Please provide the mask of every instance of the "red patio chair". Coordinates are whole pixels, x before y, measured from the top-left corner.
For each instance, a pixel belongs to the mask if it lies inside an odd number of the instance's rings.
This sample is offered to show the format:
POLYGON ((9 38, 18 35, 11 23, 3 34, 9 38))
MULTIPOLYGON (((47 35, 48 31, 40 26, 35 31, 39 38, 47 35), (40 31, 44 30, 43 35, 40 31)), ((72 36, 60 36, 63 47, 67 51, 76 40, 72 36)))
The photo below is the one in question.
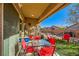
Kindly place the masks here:
POLYGON ((32 46, 28 46, 26 49, 26 53, 33 53, 35 51, 33 47, 32 46))
POLYGON ((29 35, 30 40, 34 39, 33 38, 33 36, 31 35, 29 35))
POLYGON ((22 47, 25 51, 26 47, 26 43, 24 39, 22 39, 22 47))
POLYGON ((55 45, 56 41, 55 38, 49 38, 48 41, 52 44, 50 45, 55 45))
POLYGON ((24 53, 30 53, 34 52, 34 48, 31 46, 27 46, 25 41, 26 40, 22 39, 22 47, 24 51, 24 53))
POLYGON ((42 38, 39 36, 34 36, 34 40, 40 40, 42 38))
POLYGON ((67 40, 68 45, 69 44, 70 36, 71 38, 70 34, 64 34, 63 37, 64 40, 67 40))

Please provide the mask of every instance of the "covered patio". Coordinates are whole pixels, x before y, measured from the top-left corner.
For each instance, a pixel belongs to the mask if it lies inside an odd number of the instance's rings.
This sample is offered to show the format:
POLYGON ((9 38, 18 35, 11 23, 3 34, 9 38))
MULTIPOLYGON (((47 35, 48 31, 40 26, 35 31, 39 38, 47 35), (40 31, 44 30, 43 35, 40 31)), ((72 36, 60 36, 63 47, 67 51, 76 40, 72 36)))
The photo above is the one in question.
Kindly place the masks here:
MULTIPOLYGON (((19 48, 20 44, 19 46, 17 45, 18 41, 19 38, 23 38, 27 36, 32 34, 32 31, 34 36, 42 34, 40 32, 40 28, 39 23, 46 19, 47 18, 51 15, 55 13, 60 10, 69 5, 68 3, 35 3, 37 4, 33 3, 25 3, 27 4, 19 3, 14 3, 10 4, 6 3, 8 4, 4 4, 4 13, 5 11, 4 16, 4 31, 5 29, 4 34, 4 55, 6 55, 7 57, 7 55, 11 56, 18 55, 18 53, 20 49, 20 46, 19 48)), ((56 55, 60 56, 58 54, 58 53, 53 54, 56 55)))

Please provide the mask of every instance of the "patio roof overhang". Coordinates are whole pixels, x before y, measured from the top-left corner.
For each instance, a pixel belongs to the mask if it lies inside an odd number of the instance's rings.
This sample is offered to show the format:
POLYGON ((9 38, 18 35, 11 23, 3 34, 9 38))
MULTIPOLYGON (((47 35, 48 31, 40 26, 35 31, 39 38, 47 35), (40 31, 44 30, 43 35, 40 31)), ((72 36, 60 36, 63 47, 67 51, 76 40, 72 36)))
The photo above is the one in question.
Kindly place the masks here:
POLYGON ((28 23, 26 22, 30 23, 34 23, 32 25, 34 26, 40 23, 42 21, 46 19, 44 18, 46 18, 60 10, 69 5, 69 3, 13 3, 13 5, 17 11, 19 15, 19 16, 23 22, 28 23), (27 20, 28 19, 30 20, 27 20))

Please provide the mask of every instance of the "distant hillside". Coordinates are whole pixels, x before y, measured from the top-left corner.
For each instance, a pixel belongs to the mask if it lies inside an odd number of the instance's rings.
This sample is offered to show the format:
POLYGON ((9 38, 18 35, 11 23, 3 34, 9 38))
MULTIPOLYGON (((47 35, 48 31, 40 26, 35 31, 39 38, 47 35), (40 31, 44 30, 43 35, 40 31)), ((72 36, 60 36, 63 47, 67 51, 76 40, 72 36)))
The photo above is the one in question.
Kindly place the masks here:
POLYGON ((66 29, 62 27, 58 29, 62 30, 66 29))
POLYGON ((65 28, 64 27, 53 26, 49 27, 45 27, 41 29, 45 29, 56 30, 64 30, 65 28))

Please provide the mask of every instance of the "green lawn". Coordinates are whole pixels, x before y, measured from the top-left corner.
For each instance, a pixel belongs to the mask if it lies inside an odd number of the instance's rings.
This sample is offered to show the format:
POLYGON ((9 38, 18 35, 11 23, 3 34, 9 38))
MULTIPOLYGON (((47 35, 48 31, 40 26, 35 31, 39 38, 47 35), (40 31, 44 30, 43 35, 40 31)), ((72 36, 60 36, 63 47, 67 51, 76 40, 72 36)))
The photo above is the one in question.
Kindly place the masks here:
POLYGON ((75 45, 76 44, 71 43, 68 45, 67 46, 67 42, 63 40, 56 40, 56 49, 57 53, 61 56, 79 56, 79 44, 75 45))

